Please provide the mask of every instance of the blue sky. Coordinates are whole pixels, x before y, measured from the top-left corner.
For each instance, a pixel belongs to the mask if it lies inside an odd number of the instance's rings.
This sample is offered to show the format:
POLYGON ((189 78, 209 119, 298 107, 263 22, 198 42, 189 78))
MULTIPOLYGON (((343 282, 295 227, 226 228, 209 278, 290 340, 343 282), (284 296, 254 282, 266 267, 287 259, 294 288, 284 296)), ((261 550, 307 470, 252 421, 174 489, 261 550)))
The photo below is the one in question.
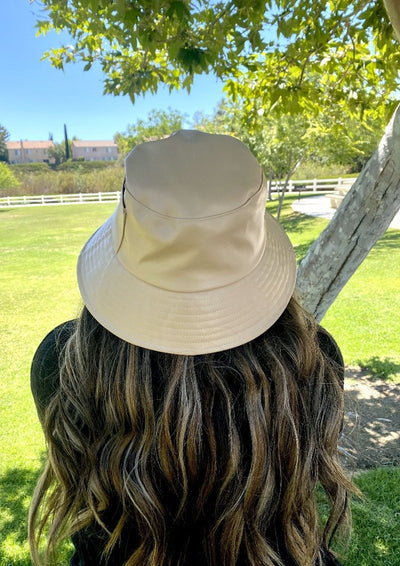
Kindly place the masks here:
POLYGON ((64 72, 52 68, 49 62, 40 60, 43 52, 62 43, 60 36, 53 32, 44 37, 36 37, 35 21, 40 15, 40 1, 30 4, 28 0, 7 0, 2 3, 0 21, 0 122, 10 133, 10 140, 47 140, 50 132, 54 135, 54 141, 63 140, 63 124, 66 123, 69 136, 76 136, 81 139, 111 139, 117 131, 124 131, 127 125, 147 116, 152 108, 165 109, 172 108, 188 114, 190 119, 197 110, 211 114, 223 96, 221 82, 210 76, 197 78, 190 94, 183 91, 172 93, 161 91, 157 94, 138 98, 134 106, 128 97, 103 96, 102 71, 93 69, 85 73, 80 64, 67 65, 64 72))

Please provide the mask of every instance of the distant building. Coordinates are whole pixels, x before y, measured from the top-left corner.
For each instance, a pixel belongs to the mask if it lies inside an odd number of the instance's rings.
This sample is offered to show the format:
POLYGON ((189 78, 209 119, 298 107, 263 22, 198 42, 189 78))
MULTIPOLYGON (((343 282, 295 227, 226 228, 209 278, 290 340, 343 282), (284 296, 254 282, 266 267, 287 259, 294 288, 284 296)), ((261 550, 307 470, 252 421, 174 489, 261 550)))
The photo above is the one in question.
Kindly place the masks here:
POLYGON ((36 162, 42 162, 53 163, 55 159, 48 155, 48 151, 50 148, 54 148, 54 142, 50 140, 48 141, 21 141, 16 142, 14 141, 6 142, 8 152, 9 162, 13 164, 36 162))
POLYGON ((113 140, 97 141, 92 141, 72 140, 72 155, 73 159, 83 159, 86 161, 115 161, 118 157, 117 145, 113 140))

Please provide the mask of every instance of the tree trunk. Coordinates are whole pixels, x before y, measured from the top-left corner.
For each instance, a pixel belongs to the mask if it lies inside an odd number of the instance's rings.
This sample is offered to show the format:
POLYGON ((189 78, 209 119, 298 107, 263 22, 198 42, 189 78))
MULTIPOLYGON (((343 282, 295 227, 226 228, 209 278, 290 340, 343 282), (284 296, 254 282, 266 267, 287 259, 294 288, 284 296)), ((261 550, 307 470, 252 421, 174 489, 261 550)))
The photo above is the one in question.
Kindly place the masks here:
POLYGON ((273 175, 271 170, 270 169, 269 174, 268 189, 268 193, 267 200, 270 201, 272 200, 272 183, 273 175))
POLYGON ((317 320, 321 319, 340 291, 367 255, 375 243, 385 232, 400 207, 400 106, 398 106, 383 136, 378 148, 362 171, 351 189, 347 194, 327 227, 310 247, 306 256, 299 266, 297 284, 297 292, 305 308, 316 316, 317 320))
POLYGON ((280 217, 281 211, 283 204, 284 199, 290 179, 300 164, 303 158, 304 157, 300 157, 290 171, 287 173, 283 188, 282 188, 280 193, 279 194, 279 199, 277 212, 276 217, 277 220, 280 221, 280 217))
POLYGON ((398 0, 384 0, 384 4, 398 39, 400 40, 400 6, 398 0))

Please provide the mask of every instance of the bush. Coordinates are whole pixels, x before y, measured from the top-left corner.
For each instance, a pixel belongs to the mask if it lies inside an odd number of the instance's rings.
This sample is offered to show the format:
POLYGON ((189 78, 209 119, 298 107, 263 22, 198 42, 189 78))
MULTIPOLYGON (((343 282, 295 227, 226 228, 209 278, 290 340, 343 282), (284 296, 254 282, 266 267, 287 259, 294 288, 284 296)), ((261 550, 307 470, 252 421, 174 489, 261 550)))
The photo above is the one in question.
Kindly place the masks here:
POLYGON ((117 167, 117 161, 112 162, 108 161, 85 161, 80 159, 78 160, 69 160, 62 163, 55 167, 55 170, 60 171, 72 171, 87 172, 92 171, 98 169, 104 169, 113 167, 117 167))
POLYGON ((15 176, 6 163, 0 161, 0 189, 12 189, 18 186, 19 183, 15 176))
POLYGON ((42 172, 49 171, 50 168, 48 163, 42 162, 31 162, 33 163, 11 164, 9 167, 18 177, 27 173, 37 173, 42 172))
MULTIPOLYGON (((29 172, 20 176, 20 184, 12 193, 16 195, 66 194, 100 192, 113 192, 121 189, 124 175, 124 168, 113 165, 105 168, 95 169, 89 172, 81 170, 71 171, 55 171, 48 168, 46 171, 33 173, 29 172)), ((7 192, 1 191, 1 196, 7 196, 7 192)))
POLYGON ((301 163, 292 178, 300 180, 303 179, 324 179, 340 177, 344 177, 350 173, 350 167, 348 166, 338 165, 334 164, 330 165, 322 164, 311 161, 306 161, 301 163))

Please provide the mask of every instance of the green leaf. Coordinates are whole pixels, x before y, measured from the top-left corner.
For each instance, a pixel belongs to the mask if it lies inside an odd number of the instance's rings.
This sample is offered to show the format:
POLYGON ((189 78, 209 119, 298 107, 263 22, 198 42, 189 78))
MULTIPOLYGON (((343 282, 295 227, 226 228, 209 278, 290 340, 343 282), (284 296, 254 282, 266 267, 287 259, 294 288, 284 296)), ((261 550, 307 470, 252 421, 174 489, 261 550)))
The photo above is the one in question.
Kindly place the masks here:
POLYGON ((127 7, 125 0, 116 0, 116 5, 118 13, 120 17, 124 18, 126 13, 127 7))
POLYGON ((140 16, 140 10, 139 10, 132 6, 131 6, 127 8, 126 9, 124 17, 124 22, 128 24, 128 25, 132 25, 136 24, 139 20, 140 16))
POLYGON ((206 59, 207 52, 199 48, 195 47, 183 47, 178 50, 177 59, 184 69, 192 73, 197 69, 204 69, 207 62, 206 59))
POLYGON ((171 2, 169 7, 166 13, 167 16, 171 18, 175 16, 182 21, 188 20, 191 18, 191 14, 185 2, 176 0, 171 2))

